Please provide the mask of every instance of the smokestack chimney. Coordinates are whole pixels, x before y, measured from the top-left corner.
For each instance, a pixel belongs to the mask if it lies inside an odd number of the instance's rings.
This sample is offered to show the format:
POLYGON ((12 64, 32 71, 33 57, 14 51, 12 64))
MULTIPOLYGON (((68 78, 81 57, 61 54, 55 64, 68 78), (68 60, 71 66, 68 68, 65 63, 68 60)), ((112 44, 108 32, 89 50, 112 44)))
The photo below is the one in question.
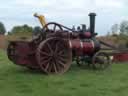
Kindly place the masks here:
POLYGON ((95 19, 96 13, 91 13, 89 14, 90 20, 90 31, 93 36, 95 33, 95 19))

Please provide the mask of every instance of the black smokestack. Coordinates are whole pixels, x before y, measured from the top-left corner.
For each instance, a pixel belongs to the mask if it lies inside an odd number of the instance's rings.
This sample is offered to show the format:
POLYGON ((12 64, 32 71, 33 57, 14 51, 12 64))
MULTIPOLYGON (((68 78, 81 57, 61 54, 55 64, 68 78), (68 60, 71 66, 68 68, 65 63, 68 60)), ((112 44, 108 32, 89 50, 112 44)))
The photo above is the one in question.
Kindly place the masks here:
POLYGON ((90 20, 90 31, 92 34, 93 36, 95 33, 95 19, 96 13, 91 13, 89 14, 90 20))

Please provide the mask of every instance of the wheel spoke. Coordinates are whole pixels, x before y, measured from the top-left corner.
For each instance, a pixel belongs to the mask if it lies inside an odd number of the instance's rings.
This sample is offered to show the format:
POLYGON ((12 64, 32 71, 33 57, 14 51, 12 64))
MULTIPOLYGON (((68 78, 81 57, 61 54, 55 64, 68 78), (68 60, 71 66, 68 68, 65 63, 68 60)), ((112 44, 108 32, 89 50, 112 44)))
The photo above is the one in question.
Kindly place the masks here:
POLYGON ((55 54, 57 54, 59 47, 58 49, 58 44, 56 44, 55 47, 55 52, 54 50, 55 54))
POLYGON ((65 62, 67 60, 63 58, 61 58, 63 57, 58 57, 58 60, 65 62))
POLYGON ((41 58, 40 61, 41 62, 45 60, 50 59, 48 56, 45 56, 41 58))
POLYGON ((53 64, 55 73, 57 73, 57 67, 54 61, 53 64))
POLYGON ((50 64, 48 62, 45 68, 46 72, 47 70, 48 69, 50 64))
POLYGON ((61 50, 58 54, 58 55, 62 55, 64 52, 64 50, 61 50))
POLYGON ((50 56, 52 56, 48 53, 43 51, 39 52, 43 55, 50 56))
POLYGON ((56 44, 55 47, 55 54, 56 54, 61 50, 63 49, 60 47, 61 42, 59 41, 54 44, 56 44))
POLYGON ((45 60, 41 62, 42 65, 46 65, 44 64, 48 63, 48 60, 45 60))
POLYGON ((65 67, 65 65, 62 61, 58 61, 58 64, 63 65, 61 66, 65 67))
POLYGON ((52 63, 50 63, 49 66, 48 71, 51 72, 52 70, 52 63))
POLYGON ((46 43, 50 52, 53 53, 53 51, 50 45, 48 44, 50 43, 46 43))
POLYGON ((56 25, 54 25, 54 27, 53 31, 55 32, 56 28, 56 25))
POLYGON ((43 65, 46 64, 50 62, 51 58, 49 58, 49 59, 41 61, 42 66, 43 65))

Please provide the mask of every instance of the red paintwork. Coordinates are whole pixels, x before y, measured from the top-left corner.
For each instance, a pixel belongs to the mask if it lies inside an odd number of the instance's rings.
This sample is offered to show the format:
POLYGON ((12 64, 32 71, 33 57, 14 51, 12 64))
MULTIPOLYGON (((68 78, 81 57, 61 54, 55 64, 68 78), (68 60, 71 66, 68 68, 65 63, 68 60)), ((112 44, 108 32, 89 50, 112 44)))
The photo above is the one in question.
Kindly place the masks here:
POLYGON ((94 53, 94 47, 93 43, 94 45, 93 41, 89 42, 84 42, 83 45, 83 54, 90 54, 94 53))
POLYGON ((116 62, 124 62, 128 61, 128 53, 117 53, 119 54, 115 54, 113 57, 113 61, 116 62))
POLYGON ((21 41, 16 41, 14 42, 15 44, 15 56, 16 54, 15 59, 15 64, 26 66, 37 66, 37 63, 35 55, 36 51, 36 46, 32 44, 35 44, 31 42, 21 41))
POLYGON ((86 55, 84 54, 88 55, 94 53, 94 48, 93 41, 88 42, 84 41, 84 42, 79 39, 74 39, 76 40, 71 40, 68 42, 72 44, 69 44, 72 49, 73 50, 74 50, 77 55, 86 55))
POLYGON ((84 32, 85 39, 86 38, 91 38, 91 36, 92 36, 90 32, 84 32))

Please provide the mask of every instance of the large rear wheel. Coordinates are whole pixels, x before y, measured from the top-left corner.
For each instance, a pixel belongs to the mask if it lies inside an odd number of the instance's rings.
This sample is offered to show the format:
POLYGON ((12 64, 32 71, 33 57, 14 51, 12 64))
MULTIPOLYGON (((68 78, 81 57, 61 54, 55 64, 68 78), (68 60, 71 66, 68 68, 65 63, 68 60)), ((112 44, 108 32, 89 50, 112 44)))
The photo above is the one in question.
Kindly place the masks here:
POLYGON ((55 38, 50 38, 40 43, 40 44, 37 50, 37 55, 36 55, 38 63, 42 71, 46 72, 48 74, 61 74, 67 71, 69 68, 71 64, 72 60, 72 52, 67 41, 68 40, 60 39, 62 38, 57 38, 53 37, 55 38))

